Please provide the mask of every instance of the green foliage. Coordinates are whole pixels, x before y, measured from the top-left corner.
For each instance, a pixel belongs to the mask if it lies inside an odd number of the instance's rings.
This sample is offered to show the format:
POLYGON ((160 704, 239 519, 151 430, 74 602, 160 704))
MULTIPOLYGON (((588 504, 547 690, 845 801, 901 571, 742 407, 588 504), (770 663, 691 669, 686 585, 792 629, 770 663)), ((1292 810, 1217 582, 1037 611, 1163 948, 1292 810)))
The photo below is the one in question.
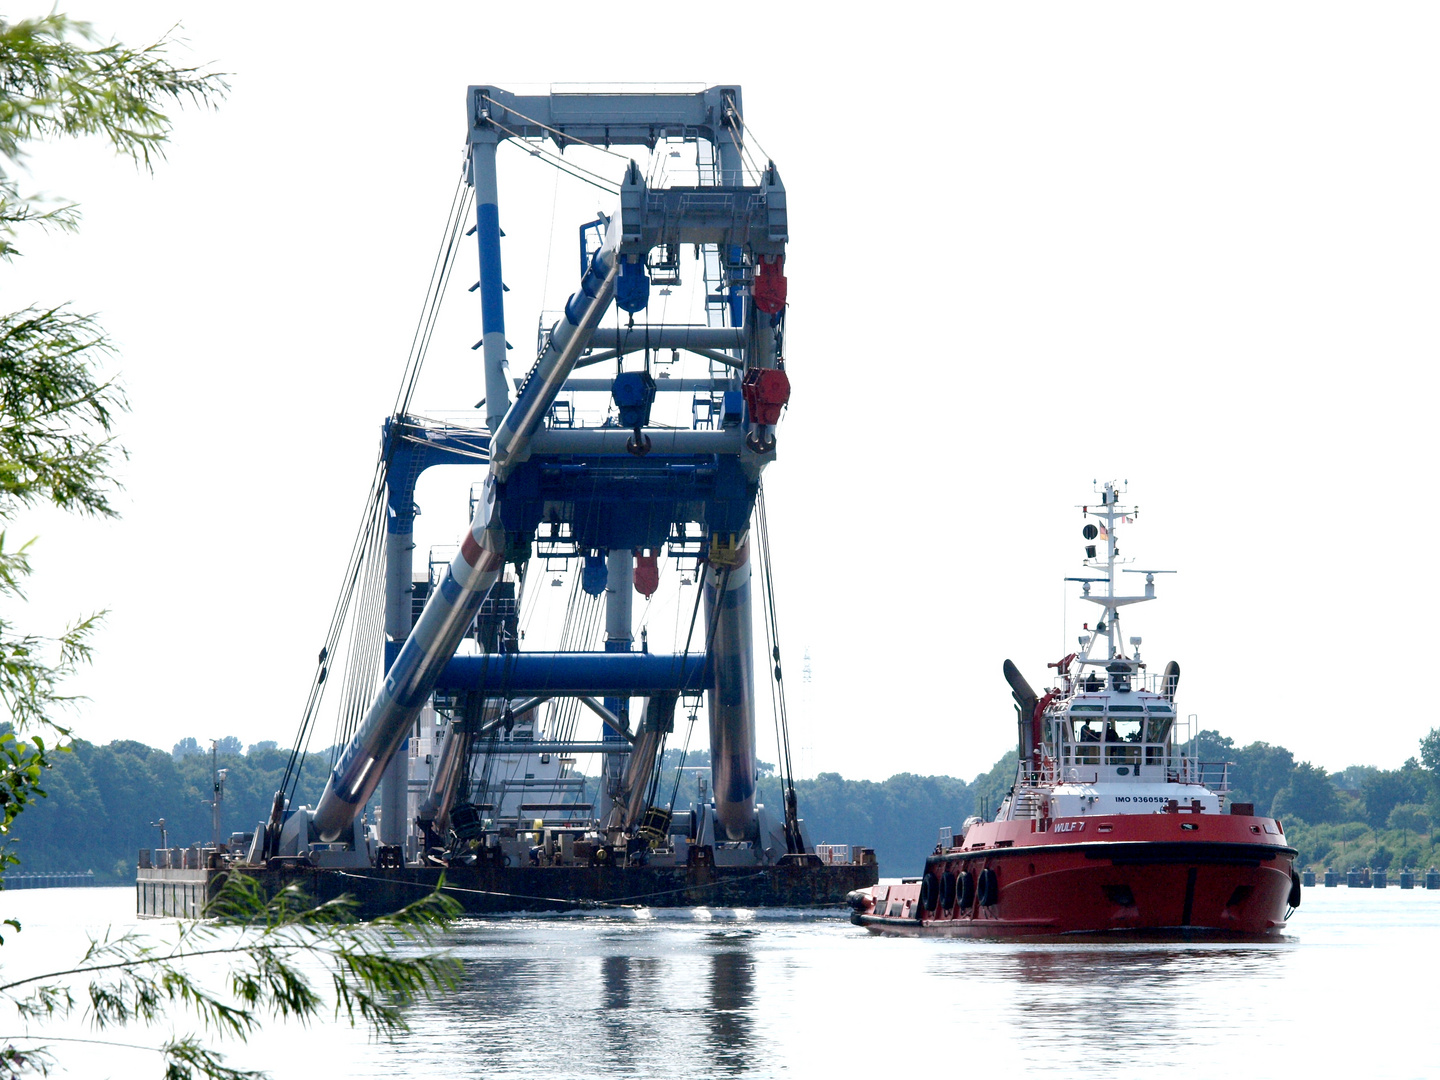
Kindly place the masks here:
MULTIPOLYGON (((312 907, 291 890, 267 899, 253 880, 231 875, 201 922, 177 926, 175 940, 160 941, 135 933, 95 939, 78 965, 3 983, 0 993, 26 1025, 43 1033, 7 1036, 0 1048, 0 1070, 9 1075, 47 1070, 53 1060, 42 1045, 44 1024, 82 1010, 97 1030, 132 1024, 170 1027, 172 1035, 158 1047, 168 1079, 254 1077, 229 1066, 195 1034, 173 1033, 185 1018, 210 1034, 245 1039, 265 1018, 310 1020, 330 1001, 335 1013, 384 1037, 404 1030, 403 1004, 454 988, 458 967, 444 956, 404 954, 408 946, 428 943, 458 907, 438 894, 392 917, 361 925, 347 901, 312 907), (195 974, 195 960, 225 960, 212 983, 195 974), (308 968, 319 960, 329 977, 328 993, 312 987, 308 968)), ((43 18, 0 23, 0 259, 14 258, 17 230, 26 224, 72 229, 78 222, 77 207, 22 193, 16 176, 34 140, 97 135, 147 170, 162 153, 171 127, 165 104, 213 104, 228 88, 217 75, 170 63, 168 36, 139 50, 114 42, 98 44, 89 26, 55 12, 43 18)), ((97 748, 79 741, 58 757, 55 744, 69 735, 57 712, 71 702, 61 686, 86 659, 96 615, 53 637, 16 630, 13 613, 0 612, 0 791, 1 870, 16 859, 10 848, 20 831, 34 833, 39 851, 81 850, 100 828, 131 841, 149 815, 133 816, 202 755, 181 760, 132 742, 97 748), (54 798, 52 821, 37 813, 37 797, 54 798), (59 824, 64 832, 44 838, 45 826, 59 824)), ((0 598, 16 606, 29 573, 28 545, 6 548, 4 525, 22 508, 44 503, 84 514, 113 516, 113 416, 126 405, 119 387, 97 374, 112 345, 93 318, 57 304, 0 314, 0 598)), ((179 818, 198 809, 192 786, 180 786, 179 818)), ((130 873, 124 856, 99 861, 118 876, 130 873)), ((238 754, 240 743, 232 738, 219 750, 238 754)), ((257 778, 273 792, 278 777, 257 778)), ((260 756, 284 759, 273 747, 260 756)))
POLYGON ((992 818, 1015 782, 1018 768, 1018 751, 1007 751, 988 772, 976 777, 972 784, 974 799, 974 813, 979 813, 983 808, 992 818))
POLYGON ((1338 792, 1325 771, 1307 762, 1294 766, 1286 783, 1275 795, 1271 808, 1272 815, 1283 818, 1299 818, 1311 824, 1327 823, 1339 820, 1341 805, 1338 792))
POLYGON ((1416 803, 1403 803, 1396 806, 1390 811, 1385 824, 1389 829, 1417 833, 1427 832, 1431 826, 1431 819, 1424 805, 1416 803))
POLYGON ((195 68, 173 66, 167 54, 174 41, 167 37, 138 50, 113 42, 99 46, 90 25, 54 12, 45 17, 11 23, 0 20, 0 155, 9 164, 0 173, 0 259, 18 254, 12 243, 17 226, 28 223, 72 229, 79 220, 74 205, 48 206, 39 197, 22 195, 13 173, 26 160, 28 143, 46 138, 99 136, 147 169, 162 155, 172 124, 161 103, 214 104, 228 88, 221 77, 195 68))
POLYGON ((1356 820, 1350 820, 1339 824, 1335 829, 1335 835, 1344 843, 1355 842, 1370 834, 1363 822, 1356 820))
MULTIPOLYGON (((14 826, 13 840, 27 870, 50 872, 93 870, 101 884, 130 884, 133 870, 112 877, 117 861, 133 867, 138 849, 159 847, 161 834, 150 823, 165 817, 172 847, 210 841, 213 827, 209 801, 212 796, 211 756, 207 753, 179 757, 132 740, 118 740, 102 746, 75 739, 72 753, 60 756, 44 777, 50 797, 32 806, 14 826)), ((220 754, 217 764, 227 770, 222 806, 221 841, 235 831, 248 832, 269 815, 273 796, 280 783, 290 751, 252 746, 251 754, 220 754)), ((315 804, 323 790, 329 772, 329 752, 323 750, 307 757, 295 789, 295 805, 315 804)))
MULTIPOLYGON (((796 780, 797 799, 807 842, 860 844, 874 848, 881 873, 888 876, 919 873, 926 855, 934 848, 941 826, 951 826, 957 831, 974 806, 972 790, 964 781, 952 777, 898 774, 882 782, 846 780, 837 773, 821 773, 816 778, 796 780)), ((757 786, 757 800, 779 813, 783 803, 779 781, 774 777, 764 777, 757 786)))
MULTIPOLYGON (((70 732, 57 721, 58 710, 72 703, 73 697, 62 693, 62 684, 89 655, 88 638, 99 616, 92 616, 68 628, 55 640, 35 633, 14 633, 9 622, 0 617, 0 709, 9 718, 0 732, 0 873, 18 860, 10 845, 17 816, 48 793, 42 781, 58 755, 69 751, 62 742, 70 732)), ((19 589, 10 576, 16 567, 0 553, 0 598, 19 596, 19 589)))
POLYGON ((1233 761, 1236 751, 1232 738, 1221 735, 1218 731, 1207 729, 1197 733, 1194 739, 1195 753, 1196 760, 1204 762, 1233 761))
POLYGON ((1440 728, 1432 728, 1420 742, 1420 762, 1434 774, 1440 775, 1440 728))
POLYGON ((1295 818, 1284 819, 1285 838, 1299 851, 1298 863, 1321 871, 1327 867, 1343 871, 1358 867, 1415 868, 1422 870, 1440 864, 1440 848, 1429 829, 1372 829, 1362 821, 1314 825, 1295 818))
POLYGON ((1365 765, 1350 765, 1339 772, 1331 775, 1330 779, 1339 789, 1351 791, 1361 791, 1369 778, 1382 771, 1377 767, 1365 765))
MULTIPOLYGON (((11 730, 0 732, 0 808, 3 812, 1 831, 8 839, 11 835, 11 826, 19 814, 37 798, 42 798, 48 793, 40 785, 46 764, 44 738, 38 735, 27 741, 19 741, 11 730)), ((16 859, 8 850, 0 854, 0 868, 16 859)))
POLYGON ((1235 764, 1229 775, 1235 799, 1254 803, 1258 812, 1263 813, 1272 806, 1279 792, 1291 778, 1295 765, 1293 754, 1283 747, 1261 742, 1257 742, 1234 750, 1232 760, 1235 764))
POLYGON ((203 1046, 197 1033, 174 1033, 183 1018, 211 1035, 242 1040, 261 1029, 264 1019, 309 1021, 329 1011, 352 1026, 364 1025, 376 1036, 391 1038, 408 1030, 403 1009, 408 1002, 449 992, 459 984, 459 962, 427 948, 459 913, 458 904, 438 891, 393 915, 359 923, 349 898, 314 906, 294 886, 268 897, 255 879, 233 873, 224 879, 202 922, 175 923, 172 936, 163 938, 132 932, 95 938, 77 965, 0 984, 0 994, 38 1034, 14 1038, 4 1051, 14 1073, 34 1069, 40 1058, 28 1048, 18 1063, 15 1042, 57 1045, 66 1039, 44 1034, 44 1025, 82 1011, 93 1027, 102 1031, 125 1025, 168 1026, 173 1034, 151 1049, 163 1058, 167 1077, 231 1080, 261 1076, 228 1067, 222 1055, 203 1046), (327 982, 315 986, 315 966, 321 967, 327 982), (197 969, 218 973, 208 978, 194 974, 197 969))
MULTIPOLYGON (((89 637, 100 615, 91 616, 52 636, 18 629, 14 609, 25 599, 23 585, 30 572, 29 543, 7 547, 5 526, 19 509, 43 503, 83 514, 113 516, 113 416, 126 405, 119 387, 98 375, 98 364, 112 353, 111 345, 93 317, 59 306, 33 306, 0 315, 0 600, 9 602, 0 613, 0 718, 9 725, 0 740, 0 871, 16 860, 9 843, 17 816, 47 792, 40 782, 70 732, 60 721, 60 710, 74 703, 61 686, 89 656, 89 637)), ((74 228, 79 214, 73 205, 52 206, 19 190, 17 175, 34 140, 95 135, 148 169, 161 152, 171 124, 160 105, 217 101, 227 87, 217 76, 168 62, 169 38, 137 50, 115 43, 97 45, 90 27, 54 12, 43 18, 0 23, 0 258, 14 258, 17 229, 26 224, 74 228)))
POLYGON ((1424 800, 1429 782, 1420 768, 1403 768, 1399 770, 1374 770, 1364 778, 1361 785, 1364 819, 1374 828, 1384 827, 1395 807, 1405 803, 1416 803, 1424 800))
POLYGON ((0 316, 0 512, 9 517, 15 507, 47 501, 62 509, 111 516, 114 512, 110 499, 115 486, 109 477, 115 451, 111 431, 115 412, 126 407, 123 395, 113 383, 99 379, 94 367, 112 348, 93 318, 62 308, 28 308, 0 316))

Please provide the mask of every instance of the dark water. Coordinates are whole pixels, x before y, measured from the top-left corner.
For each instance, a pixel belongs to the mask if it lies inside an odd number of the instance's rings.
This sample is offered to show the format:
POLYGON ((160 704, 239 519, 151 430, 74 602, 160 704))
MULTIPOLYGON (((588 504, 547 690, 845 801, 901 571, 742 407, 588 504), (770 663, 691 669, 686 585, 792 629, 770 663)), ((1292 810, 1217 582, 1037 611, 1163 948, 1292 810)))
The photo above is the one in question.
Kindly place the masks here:
MULTIPOLYGON (((1024 944, 878 938, 850 926, 844 918, 782 912, 642 912, 636 915, 503 918, 462 924, 450 944, 465 963, 464 987, 451 1001, 418 1005, 411 1011, 412 1033, 396 1044, 377 1044, 341 1025, 275 1030, 234 1052, 235 1063, 268 1068, 278 1077, 693 1077, 852 1076, 938 1070, 941 1075, 1130 1077, 1144 1074, 1290 1078, 1295 1076, 1440 1077, 1434 986, 1440 960, 1440 893, 1348 890, 1309 889, 1287 939, 1267 944, 1096 943, 1024 944)), ((75 921, 128 920, 128 890, 53 890, 0 897, 28 920, 25 949, 64 950, 82 938, 75 921)), ((76 1059, 75 1076, 158 1076, 152 1062, 107 1054, 76 1059)), ((1 954, 8 969, 35 958, 7 945, 1 954)))

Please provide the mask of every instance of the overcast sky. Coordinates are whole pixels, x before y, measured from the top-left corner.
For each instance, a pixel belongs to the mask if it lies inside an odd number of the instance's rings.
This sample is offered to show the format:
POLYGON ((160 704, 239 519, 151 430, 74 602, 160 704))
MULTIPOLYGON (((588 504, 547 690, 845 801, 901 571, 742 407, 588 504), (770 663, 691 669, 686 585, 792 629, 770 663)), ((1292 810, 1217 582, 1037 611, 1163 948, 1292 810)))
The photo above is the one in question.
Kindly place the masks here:
MULTIPOLYGON (((86 217, 77 236, 29 235, 0 278, 7 304, 70 302, 101 315, 122 350, 116 366, 130 395, 122 520, 101 524, 37 512, 11 526, 11 537, 38 535, 30 620, 37 629, 107 607, 75 731, 95 741, 129 737, 167 748, 181 736, 292 740, 416 318, 463 152, 465 87, 598 80, 740 82, 751 132, 775 159, 790 193, 788 364, 795 391, 766 482, 801 767, 878 780, 898 771, 974 776, 1015 742, 1002 661, 1011 657, 1037 687, 1088 618, 1060 580, 1079 569, 1081 516, 1095 480, 1125 479, 1142 515, 1120 544, 1144 566, 1178 570, 1159 580, 1160 601, 1126 612, 1147 661, 1182 663, 1181 710, 1243 743, 1266 739, 1334 770, 1356 762, 1396 767, 1438 720, 1424 695, 1436 671, 1434 543, 1437 229, 1437 17, 1429 5, 1163 4, 892 5, 849 9, 657 7, 451 5, 190 5, 126 1, 71 12, 136 45, 182 21, 190 58, 231 73, 232 93, 216 112, 180 114, 168 156, 151 177, 92 143, 36 153, 33 187, 80 201, 86 217), (795 673, 807 648, 813 677, 802 702, 795 673)), ((509 338, 525 356, 539 312, 574 288, 574 227, 610 201, 513 151, 500 155, 509 338)), ((428 413, 467 409, 482 395, 474 248, 466 245, 415 403, 428 413)), ((419 550, 458 539, 475 474, 422 484, 419 550)))

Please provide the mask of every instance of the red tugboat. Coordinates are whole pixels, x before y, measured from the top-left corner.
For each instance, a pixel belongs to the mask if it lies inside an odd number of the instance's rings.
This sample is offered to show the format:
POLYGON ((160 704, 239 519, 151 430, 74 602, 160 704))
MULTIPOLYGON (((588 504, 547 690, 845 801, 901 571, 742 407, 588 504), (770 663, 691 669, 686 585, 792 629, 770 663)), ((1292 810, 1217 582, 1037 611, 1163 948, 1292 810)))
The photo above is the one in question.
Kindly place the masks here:
POLYGON ((1227 764, 1196 761, 1191 730, 1178 723, 1175 702, 1180 667, 1172 660, 1158 678, 1147 671, 1134 636, 1127 655, 1120 629, 1120 608, 1155 598, 1155 570, 1121 570, 1145 575, 1144 596, 1118 594, 1116 529, 1132 522, 1136 512, 1119 505, 1122 488, 1106 482, 1100 507, 1083 507, 1087 577, 1076 578, 1085 599, 1101 607, 1100 619, 1080 637, 1080 650, 1052 664, 1059 685, 1038 696, 1008 659, 1003 667, 1019 714, 1019 763, 1015 784, 991 821, 969 818, 958 838, 947 827, 921 878, 850 894, 853 922, 875 932, 988 937, 1114 932, 1203 933, 1243 936, 1279 934, 1301 899, 1301 883, 1280 820, 1255 815, 1253 805, 1228 801, 1227 764), (1091 594, 1096 584, 1106 587, 1105 595, 1091 594))

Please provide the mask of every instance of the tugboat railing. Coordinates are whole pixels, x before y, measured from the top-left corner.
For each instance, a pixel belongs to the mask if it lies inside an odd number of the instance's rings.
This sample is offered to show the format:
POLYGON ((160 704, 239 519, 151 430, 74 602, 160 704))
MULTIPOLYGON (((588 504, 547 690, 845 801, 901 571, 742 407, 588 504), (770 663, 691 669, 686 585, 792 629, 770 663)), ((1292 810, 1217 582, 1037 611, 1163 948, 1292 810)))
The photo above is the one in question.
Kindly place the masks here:
MULTIPOLYGON (((1164 780, 1168 783, 1200 785, 1217 794, 1227 794, 1231 789, 1228 779, 1228 770, 1234 763, 1226 761, 1198 761, 1185 756, 1171 756, 1165 763, 1164 780)), ((1100 782, 1100 770, 1096 762, 1070 763, 1054 761, 1046 755, 1039 770, 1025 770, 1020 773, 1020 788, 1042 788, 1064 783, 1094 784, 1100 782)))

